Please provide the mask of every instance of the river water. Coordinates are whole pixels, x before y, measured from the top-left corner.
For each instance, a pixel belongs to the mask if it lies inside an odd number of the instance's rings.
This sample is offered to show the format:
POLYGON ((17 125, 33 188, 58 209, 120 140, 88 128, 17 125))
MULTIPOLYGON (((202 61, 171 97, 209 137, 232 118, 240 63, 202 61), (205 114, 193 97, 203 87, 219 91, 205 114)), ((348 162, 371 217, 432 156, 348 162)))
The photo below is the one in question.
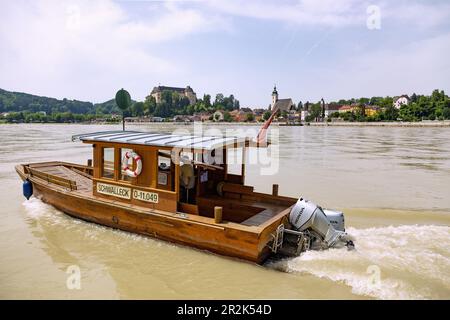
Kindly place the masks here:
MULTIPOLYGON (((280 185, 280 194, 311 199, 325 207, 343 210, 346 214, 347 231, 355 238, 356 250, 335 249, 319 252, 308 252, 299 257, 280 261, 268 261, 264 267, 80 221, 69 217, 34 197, 27 201, 22 196, 20 180, 14 171, 14 164, 58 160, 81 163, 92 157, 90 146, 69 140, 72 134, 118 129, 115 125, 36 125, 0 125, 0 298, 49 298, 64 299, 75 298, 170 299, 263 298, 446 299, 450 298, 450 128, 342 127, 281 127, 272 129, 278 142, 266 150, 278 161, 270 174, 261 172, 261 166, 248 165, 246 183, 254 186, 257 191, 270 192, 273 182, 280 185), (74 266, 81 272, 80 289, 67 284, 74 266)), ((130 126, 135 130, 156 131, 193 130, 192 126, 147 124, 130 126)), ((215 126, 217 130, 237 129, 232 126, 215 126)), ((258 128, 245 126, 244 130, 254 130, 258 128)))

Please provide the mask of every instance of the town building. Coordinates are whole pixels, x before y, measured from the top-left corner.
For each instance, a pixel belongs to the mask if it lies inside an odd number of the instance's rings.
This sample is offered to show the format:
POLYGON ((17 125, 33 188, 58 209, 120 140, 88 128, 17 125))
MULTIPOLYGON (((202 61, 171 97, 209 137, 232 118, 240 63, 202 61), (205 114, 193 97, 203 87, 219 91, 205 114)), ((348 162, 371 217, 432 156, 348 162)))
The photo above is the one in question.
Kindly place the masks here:
POLYGON ((165 91, 176 92, 181 96, 188 98, 190 105, 192 105, 196 103, 197 99, 196 94, 190 86, 188 86, 185 88, 172 87, 164 86, 158 86, 153 88, 150 95, 154 97, 156 102, 157 103, 161 103, 162 99, 162 92, 165 91))
POLYGON ((187 115, 176 115, 173 117, 173 121, 176 122, 190 122, 191 120, 191 118, 187 115))
POLYGON ((212 116, 213 121, 217 122, 225 120, 224 119, 224 112, 222 110, 218 110, 214 112, 212 116))
POLYGON ((399 108, 403 105, 408 105, 410 101, 410 99, 408 95, 400 95, 402 96, 396 97, 394 99, 393 106, 397 109, 401 109, 399 108))
POLYGON ((244 108, 245 109, 235 110, 231 111, 230 114, 234 121, 239 122, 243 122, 247 121, 248 117, 249 114, 253 114, 252 110, 244 108))
POLYGON ((309 116, 310 112, 310 103, 308 102, 306 102, 302 107, 300 111, 300 120, 302 121, 306 121, 306 118, 309 116))
POLYGON ((351 105, 345 105, 341 106, 338 110, 339 113, 352 112, 357 112, 358 108, 359 110, 360 108, 357 104, 353 104, 351 105))
POLYGON ((330 117, 333 113, 338 113, 341 106, 337 104, 332 103, 330 104, 326 104, 325 107, 324 115, 326 119, 330 117))
POLYGON ((152 122, 164 122, 164 118, 160 117, 151 117, 150 120, 152 122))
POLYGON ((266 111, 267 113, 267 110, 265 109, 257 108, 253 110, 253 113, 255 117, 255 121, 259 122, 264 120, 263 117, 266 111))
POLYGON ((190 117, 190 119, 192 122, 201 121, 201 122, 208 121, 212 115, 210 113, 204 112, 200 112, 198 113, 194 113, 194 115, 190 117))
POLYGON ((373 116, 379 112, 380 111, 380 107, 379 106, 371 105, 367 105, 365 108, 365 115, 368 116, 373 116))
POLYGON ((371 105, 361 105, 354 103, 356 104, 348 105, 344 105, 339 108, 338 112, 340 113, 351 112, 355 113, 359 112, 360 113, 364 112, 365 116, 372 116, 379 112, 380 108, 379 106, 371 105))
POLYGON ((285 111, 288 113, 295 113, 295 104, 294 104, 292 99, 291 98, 283 99, 279 99, 278 93, 275 85, 272 94, 272 101, 271 105, 270 110, 274 110, 274 108, 279 108, 277 109, 281 112, 285 111))
POLYGON ((260 115, 262 116, 266 111, 267 113, 267 109, 257 108, 253 109, 253 112, 255 116, 260 115))

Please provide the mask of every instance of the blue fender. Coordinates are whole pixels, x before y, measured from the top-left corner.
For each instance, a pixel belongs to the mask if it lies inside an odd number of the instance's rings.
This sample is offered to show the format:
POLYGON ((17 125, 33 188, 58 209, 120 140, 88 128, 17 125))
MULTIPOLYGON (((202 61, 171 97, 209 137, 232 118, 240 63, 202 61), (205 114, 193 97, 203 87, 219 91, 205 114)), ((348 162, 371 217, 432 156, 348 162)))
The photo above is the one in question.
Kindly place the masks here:
POLYGON ((23 183, 23 194, 26 199, 29 200, 33 193, 33 187, 31 181, 30 182, 27 178, 23 183))

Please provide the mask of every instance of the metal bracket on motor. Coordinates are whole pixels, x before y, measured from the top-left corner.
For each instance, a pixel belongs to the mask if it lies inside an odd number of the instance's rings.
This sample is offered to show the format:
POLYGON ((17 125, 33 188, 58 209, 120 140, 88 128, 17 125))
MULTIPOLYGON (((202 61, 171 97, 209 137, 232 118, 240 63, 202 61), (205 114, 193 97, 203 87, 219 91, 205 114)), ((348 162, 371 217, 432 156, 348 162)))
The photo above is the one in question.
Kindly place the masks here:
POLYGON ((290 234, 295 236, 297 237, 296 246, 294 251, 294 255, 297 256, 301 253, 305 251, 309 250, 309 239, 308 235, 303 232, 298 231, 289 229, 285 229, 284 231, 286 234, 290 234))

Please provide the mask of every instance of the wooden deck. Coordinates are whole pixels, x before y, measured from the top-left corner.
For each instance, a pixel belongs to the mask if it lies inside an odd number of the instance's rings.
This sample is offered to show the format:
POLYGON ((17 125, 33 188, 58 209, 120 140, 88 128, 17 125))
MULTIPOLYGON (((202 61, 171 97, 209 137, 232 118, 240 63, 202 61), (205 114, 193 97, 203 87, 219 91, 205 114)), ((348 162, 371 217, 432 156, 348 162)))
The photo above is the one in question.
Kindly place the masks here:
POLYGON ((38 165, 30 165, 29 167, 37 171, 48 175, 51 177, 57 177, 65 179, 71 181, 75 182, 76 187, 76 191, 79 191, 85 193, 92 192, 92 178, 89 178, 87 174, 83 174, 81 171, 77 172, 73 171, 77 169, 72 170, 61 164, 55 164, 51 163, 45 164, 46 163, 38 165))
POLYGON ((242 211, 247 212, 247 217, 241 219, 238 223, 245 226, 259 226, 275 216, 287 208, 287 206, 264 201, 259 201, 247 199, 238 199, 215 196, 201 197, 198 200, 205 209, 205 211, 211 211, 211 207, 219 205, 223 207, 225 211, 231 211, 236 217, 240 216, 244 216, 242 211), (207 203, 209 204, 209 209, 206 204, 207 203))
MULTIPOLYGON (((279 213, 286 209, 286 207, 282 206, 272 206, 271 208, 267 208, 263 211, 247 219, 241 223, 242 225, 251 226, 258 226, 262 224, 278 214, 279 213)), ((265 204, 259 204, 268 207, 268 204, 264 203, 265 204)), ((255 203, 256 206, 259 203, 255 203)))

